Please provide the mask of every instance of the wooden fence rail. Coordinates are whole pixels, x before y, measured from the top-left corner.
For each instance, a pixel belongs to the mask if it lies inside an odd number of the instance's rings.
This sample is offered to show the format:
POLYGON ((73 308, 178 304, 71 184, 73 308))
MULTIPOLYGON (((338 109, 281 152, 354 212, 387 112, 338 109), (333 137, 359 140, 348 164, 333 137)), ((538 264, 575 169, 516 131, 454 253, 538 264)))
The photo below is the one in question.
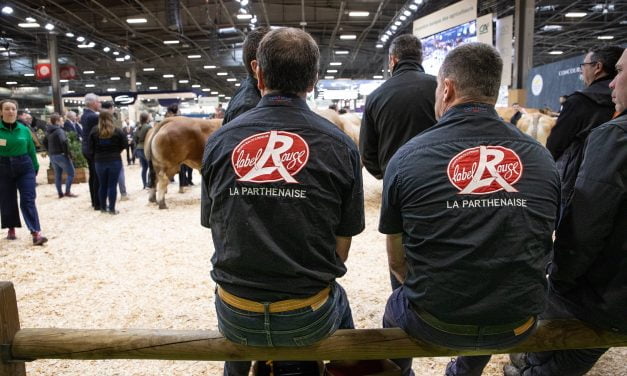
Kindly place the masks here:
POLYGON ((13 285, 7 282, 0 282, 0 344, 4 349, 3 361, 0 365, 0 376, 9 375, 13 376, 24 375, 23 364, 11 362, 27 361, 39 359, 152 359, 175 360, 203 360, 210 361, 266 359, 281 360, 337 360, 380 359, 410 357, 427 357, 489 354, 566 349, 627 346, 627 336, 591 328, 576 320, 548 320, 540 322, 538 330, 524 342, 510 349, 459 350, 436 346, 424 342, 411 339, 400 329, 369 329, 339 330, 330 337, 311 346, 296 348, 266 348, 237 345, 223 338, 219 332, 210 330, 162 330, 114 329, 96 330, 74 329, 20 329, 13 285))

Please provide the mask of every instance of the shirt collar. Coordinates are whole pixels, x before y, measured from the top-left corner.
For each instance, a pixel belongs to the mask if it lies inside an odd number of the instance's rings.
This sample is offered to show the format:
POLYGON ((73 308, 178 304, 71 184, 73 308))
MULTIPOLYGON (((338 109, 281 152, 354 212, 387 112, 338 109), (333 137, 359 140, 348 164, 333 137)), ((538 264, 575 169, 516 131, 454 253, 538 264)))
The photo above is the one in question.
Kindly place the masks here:
POLYGON ((256 107, 271 107, 275 106, 288 107, 292 107, 304 109, 309 109, 307 103, 300 97, 296 95, 292 94, 284 94, 275 92, 275 93, 264 95, 256 107))
POLYGON ((393 75, 392 73, 393 76, 398 74, 401 72, 408 70, 417 70, 422 73, 424 73, 424 69, 420 63, 414 60, 409 60, 405 59, 403 60, 399 60, 397 64, 394 66, 393 75))
POLYGON ((489 116, 498 118, 499 117, 493 105, 488 104, 484 103, 474 102, 468 102, 453 106, 444 113, 439 122, 445 121, 447 119, 454 116, 464 116, 470 114, 484 114, 489 116))

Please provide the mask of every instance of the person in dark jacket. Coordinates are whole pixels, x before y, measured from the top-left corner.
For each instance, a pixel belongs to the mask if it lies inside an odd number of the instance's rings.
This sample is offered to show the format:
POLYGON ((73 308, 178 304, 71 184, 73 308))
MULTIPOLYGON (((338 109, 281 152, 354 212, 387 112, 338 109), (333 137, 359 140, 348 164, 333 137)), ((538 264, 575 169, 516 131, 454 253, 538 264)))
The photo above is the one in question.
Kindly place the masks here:
POLYGON ((0 100, 0 220, 2 228, 8 228, 7 240, 13 240, 17 239, 15 228, 21 227, 20 216, 20 210, 28 228, 31 233, 34 245, 43 245, 48 239, 41 234, 41 228, 36 203, 36 178, 39 168, 35 147, 30 129, 25 125, 17 121, 17 111, 18 105, 16 101, 10 99, 0 100), (18 207, 18 191, 19 195, 19 210, 18 207))
POLYGON ((547 140, 547 147, 556 161, 561 181, 561 201, 560 212, 563 210, 573 191, 576 178, 583 156, 584 144, 589 133, 598 126, 610 120, 614 113, 614 106, 612 102, 609 84, 616 74, 615 65, 622 53, 623 48, 612 46, 592 50, 584 57, 584 62, 580 64, 582 75, 586 88, 567 97, 556 123, 547 140))
POLYGON ((434 112, 436 81, 435 77, 424 73, 422 65, 422 44, 416 36, 405 34, 397 37, 391 42, 389 53, 389 66, 393 76, 384 83, 367 97, 360 130, 359 147, 362 161, 366 169, 377 179, 382 179, 389 160, 398 149, 409 140, 419 133, 432 126, 436 121, 434 112))
POLYGON ((88 162, 89 182, 89 187, 91 202, 91 204, 94 210, 101 210, 101 207, 99 199, 99 183, 93 158, 93 152, 90 148, 90 141, 89 141, 92 130, 98 126, 98 121, 99 117, 98 112, 100 109, 101 104, 97 95, 93 93, 89 93, 85 95, 84 100, 86 108, 83 111, 80 122, 83 129, 82 152, 88 162))
POLYGON ((70 197, 79 197, 71 192, 71 187, 74 177, 75 170, 72 162, 70 158, 69 145, 68 139, 65 131, 61 126, 62 117, 57 113, 53 113, 50 117, 51 124, 46 128, 46 135, 43 142, 50 158, 51 164, 55 173, 55 184, 59 198, 70 197), (65 193, 63 193, 62 186, 62 176, 65 171, 66 176, 65 193))
MULTIPOLYGON (((616 66, 619 72, 610 84, 613 99, 620 116, 594 129, 589 135, 585 149, 583 162, 575 183, 574 192, 564 212, 564 217, 557 228, 554 249, 554 256, 549 275, 550 289, 548 310, 541 316, 545 318, 576 318, 591 326, 619 333, 627 334, 627 214, 627 51, 623 53, 616 66)), ((512 355, 513 366, 505 366, 505 376, 543 376, 560 375, 577 376, 586 374, 607 349, 577 349, 512 355)))
POLYGON ((256 52, 259 44, 262 39, 270 30, 270 28, 264 27, 258 27, 248 33, 243 45, 243 63, 247 72, 247 77, 242 83, 240 87, 233 96, 225 113, 222 125, 223 126, 238 116, 255 107, 261 99, 261 94, 257 86, 257 80, 255 75, 256 63, 256 52))
MULTIPOLYGON (((387 303, 383 320, 383 327, 399 327, 412 337, 437 345, 452 348, 507 348, 523 341, 535 330, 536 316, 544 310, 547 283, 545 269, 551 249, 554 222, 559 198, 559 179, 552 156, 542 145, 499 117, 494 108, 499 92, 502 61, 497 51, 488 44, 470 43, 456 48, 447 55, 439 71, 435 110, 438 123, 410 140, 395 153, 388 165, 384 177, 379 231, 386 234, 389 266, 403 285, 394 291, 387 303)), ((479 376, 491 357, 487 356, 460 356, 447 365, 446 376, 479 376)), ((411 374, 411 359, 397 359, 404 376, 411 374)))
POLYGON ((75 132, 79 138, 81 137, 76 127, 76 123, 77 117, 75 112, 73 111, 67 111, 66 115, 66 119, 63 125, 63 129, 64 129, 66 133, 71 132, 75 132))
POLYGON ((122 160, 120 154, 125 148, 127 143, 127 138, 121 129, 115 126, 113 114, 108 111, 103 111, 99 117, 98 126, 92 129, 89 138, 89 149, 92 153, 91 157, 94 161, 96 171, 100 183, 99 190, 99 201, 101 205, 101 211, 111 214, 119 214, 115 208, 117 196, 117 186, 120 175, 120 171, 123 167, 122 160), (106 204, 108 198, 108 207, 106 204))
POLYGON ((139 120, 139 124, 136 128, 133 136, 136 147, 136 154, 140 161, 141 169, 141 177, 143 185, 143 189, 146 189, 148 186, 148 174, 147 176, 149 165, 148 161, 146 158, 144 150, 144 145, 146 136, 148 132, 152 127, 150 124, 151 119, 151 115, 146 112, 141 112, 139 120))
MULTIPOLYGON (((354 328, 353 321, 346 293, 336 280, 346 273, 346 262, 352 237, 364 229, 363 194, 361 168, 357 147, 339 128, 310 110, 305 101, 306 93, 313 90, 319 68, 319 50, 313 38, 301 29, 281 28, 268 33, 259 44, 257 74, 259 87, 264 96, 257 106, 215 132, 206 143, 202 167, 201 224, 211 228, 215 251, 211 276, 218 285, 215 298, 219 329, 229 341, 262 347, 287 346, 306 346, 325 338, 339 328, 354 328), (227 213, 247 213, 235 219, 227 213)), ((250 362, 226 362, 224 376, 245 376, 249 374, 250 362)))

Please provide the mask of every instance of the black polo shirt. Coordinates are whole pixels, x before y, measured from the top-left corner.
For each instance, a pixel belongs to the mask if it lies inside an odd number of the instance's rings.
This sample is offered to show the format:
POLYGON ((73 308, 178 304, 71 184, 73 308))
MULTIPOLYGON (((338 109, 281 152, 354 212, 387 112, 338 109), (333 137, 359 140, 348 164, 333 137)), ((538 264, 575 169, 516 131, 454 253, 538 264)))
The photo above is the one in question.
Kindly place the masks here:
POLYGON ((461 104, 447 111, 437 124, 406 143, 391 159, 385 174, 379 230, 387 234, 402 233, 408 269, 405 285, 407 297, 414 305, 446 322, 456 324, 493 325, 511 323, 542 312, 545 304, 546 287, 545 268, 552 246, 552 235, 559 199, 559 177, 551 155, 541 144, 500 119, 492 106, 481 104, 461 104))
POLYGON ((266 95, 257 106, 213 134, 206 144, 202 169, 202 191, 201 224, 211 228, 215 251, 212 260, 213 265, 212 278, 224 289, 238 296, 257 301, 273 301, 310 296, 320 291, 346 272, 346 267, 336 253, 336 236, 351 237, 364 229, 364 203, 361 170, 358 151, 353 142, 333 124, 312 112, 301 98, 291 95, 266 95))

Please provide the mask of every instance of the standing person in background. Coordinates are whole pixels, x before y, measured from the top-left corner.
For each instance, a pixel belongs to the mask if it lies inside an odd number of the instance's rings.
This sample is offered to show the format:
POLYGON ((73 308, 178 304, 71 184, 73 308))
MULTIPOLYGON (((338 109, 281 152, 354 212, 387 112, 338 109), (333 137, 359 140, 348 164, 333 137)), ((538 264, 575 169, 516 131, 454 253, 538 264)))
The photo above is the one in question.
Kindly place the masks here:
MULTIPOLYGON (((123 131, 122 123, 119 119, 118 115, 116 114, 114 106, 112 102, 108 101, 102 103, 102 110, 111 113, 113 116, 113 122, 115 127, 123 131)), ((120 170, 120 175, 118 179, 118 183, 119 189, 121 196, 120 201, 124 201, 128 200, 128 196, 126 187, 125 182, 125 174, 124 165, 120 170)))
POLYGON ((80 140, 81 135, 79 134, 77 129, 76 127, 76 123, 77 117, 75 112, 73 111, 68 111, 66 114, 66 119, 63 125, 63 129, 64 129, 66 133, 69 132, 75 132, 79 138, 80 140))
POLYGON ((114 122, 113 114, 107 111, 103 111, 100 115, 98 126, 91 131, 89 138, 89 147, 93 154, 92 155, 100 183, 99 192, 99 198, 101 205, 101 211, 111 214, 119 214, 115 208, 117 196, 117 187, 120 171, 123 167, 122 159, 120 154, 125 147, 127 143, 126 137, 120 128, 115 127, 114 122), (108 198, 108 207, 106 204, 108 198))
POLYGON ((135 150, 136 146, 134 139, 134 131, 132 127, 126 121, 123 129, 128 141, 126 149, 126 156, 128 165, 135 164, 135 150))
POLYGON ((225 113, 222 124, 223 126, 238 116, 255 107, 261 99, 261 94, 257 86, 257 80, 255 72, 257 63, 256 58, 256 51, 261 40, 271 29, 267 27, 258 27, 248 33, 243 45, 243 62, 247 72, 247 76, 240 87, 233 96, 225 113))
POLYGON ((69 143, 66 133, 61 126, 62 117, 57 113, 53 113, 50 117, 51 124, 46 128, 46 136, 43 141, 43 143, 48 153, 53 168, 55 173, 55 184, 59 198, 68 197, 78 197, 71 192, 71 187, 74 177, 75 170, 72 161, 70 160, 69 143), (62 175, 64 171, 66 175, 65 193, 63 193, 62 186, 62 175))
POLYGON ((19 206, 27 226, 31 233, 34 245, 43 245, 48 239, 42 235, 36 203, 36 178, 39 168, 34 144, 29 128, 17 121, 17 111, 18 105, 16 101, 8 99, 0 101, 1 118, 0 123, 0 219, 2 228, 8 228, 7 240, 16 240, 15 227, 21 227, 18 205, 18 190, 20 195, 19 206))
MULTIPOLYGON (((367 97, 360 130, 359 147, 363 166, 376 178, 382 180, 389 160, 400 147, 419 133, 435 124, 436 120, 434 111, 436 83, 436 78, 425 73, 422 65, 422 45, 420 39, 410 34, 397 36, 392 42, 389 49, 389 66, 393 76, 367 97)), ((391 286, 393 290, 401 285, 390 271, 391 286)))
POLYGON ((146 189, 148 187, 147 182, 147 174, 149 165, 144 152, 144 144, 146 136, 148 132, 152 127, 150 124, 151 118, 150 114, 146 112, 141 112, 139 120, 139 125, 136 127, 134 135, 134 141, 136 145, 136 154, 140 161, 141 169, 141 177, 143 185, 143 189, 146 189))
MULTIPOLYGON (((189 185, 193 185, 192 178, 193 169, 185 164, 181 164, 179 172, 179 188, 182 193, 182 187, 185 187, 189 185)), ((165 116, 165 118, 175 116, 179 116, 179 109, 178 104, 175 103, 168 106, 165 116)))
POLYGON ((217 119, 223 119, 225 115, 225 112, 223 108, 221 103, 219 103, 217 107, 215 109, 214 118, 217 119))
POLYGON ((82 153, 88 162, 89 182, 89 188, 92 208, 95 210, 101 210, 101 205, 99 199, 99 183, 93 159, 93 152, 90 148, 89 136, 94 128, 97 128, 99 115, 98 112, 101 107, 98 96, 93 93, 89 93, 84 96, 85 107, 80 122, 83 128, 82 153))

